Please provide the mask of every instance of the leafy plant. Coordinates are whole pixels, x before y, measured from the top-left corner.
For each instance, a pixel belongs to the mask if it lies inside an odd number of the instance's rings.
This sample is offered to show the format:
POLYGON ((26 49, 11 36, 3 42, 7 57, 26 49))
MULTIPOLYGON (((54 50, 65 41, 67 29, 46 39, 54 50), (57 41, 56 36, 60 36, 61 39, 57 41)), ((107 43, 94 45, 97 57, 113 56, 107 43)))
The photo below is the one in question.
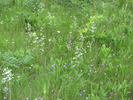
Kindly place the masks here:
POLYGON ((10 67, 14 67, 19 68, 19 66, 25 65, 29 63, 33 58, 31 55, 25 55, 24 51, 21 47, 20 50, 16 50, 16 52, 14 53, 9 50, 7 51, 9 52, 4 52, 6 53, 2 55, 4 60, 3 63, 7 65, 7 67, 10 66, 10 67))
POLYGON ((26 27, 26 30, 29 31, 35 30, 37 27, 37 21, 38 23, 37 17, 35 17, 33 13, 32 16, 29 12, 25 12, 23 13, 24 19, 24 23, 26 27))
POLYGON ((87 37, 96 38, 100 36, 101 37, 105 35, 101 34, 95 34, 96 25, 95 27, 96 23, 103 21, 103 16, 101 15, 97 16, 92 16, 91 15, 90 20, 87 24, 86 22, 85 28, 82 29, 82 28, 79 29, 79 33, 82 34, 85 39, 89 38, 87 37), (92 34, 91 35, 89 34, 91 31, 92 34))
POLYGON ((102 62, 104 62, 105 64, 106 60, 109 60, 112 56, 113 55, 109 54, 111 50, 110 46, 108 49, 105 45, 106 44, 103 44, 101 50, 102 56, 103 54, 102 62))

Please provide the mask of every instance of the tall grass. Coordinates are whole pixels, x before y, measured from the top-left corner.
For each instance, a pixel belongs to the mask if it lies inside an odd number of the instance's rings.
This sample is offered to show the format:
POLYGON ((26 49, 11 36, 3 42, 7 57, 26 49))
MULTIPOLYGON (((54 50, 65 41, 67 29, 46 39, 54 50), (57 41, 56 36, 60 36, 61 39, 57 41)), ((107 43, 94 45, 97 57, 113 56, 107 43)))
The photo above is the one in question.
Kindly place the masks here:
POLYGON ((0 99, 3 100, 87 100, 132 100, 133 88, 132 84, 133 76, 132 72, 133 68, 133 34, 132 36, 133 30, 133 1, 131 0, 106 0, 108 1, 100 0, 81 1, 75 0, 68 1, 58 0, 1 0, 0 3, 0 99))

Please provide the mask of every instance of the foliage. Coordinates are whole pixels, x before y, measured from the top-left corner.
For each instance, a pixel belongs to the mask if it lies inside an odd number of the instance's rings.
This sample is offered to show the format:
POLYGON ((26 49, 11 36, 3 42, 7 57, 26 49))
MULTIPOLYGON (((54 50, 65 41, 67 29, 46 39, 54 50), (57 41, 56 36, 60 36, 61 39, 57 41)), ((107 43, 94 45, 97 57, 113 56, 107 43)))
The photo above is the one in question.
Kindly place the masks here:
POLYGON ((79 30, 80 34, 83 34, 84 38, 86 39, 89 34, 90 30, 93 34, 89 37, 93 37, 91 38, 96 37, 101 37, 105 35, 101 34, 94 34, 95 28, 96 30, 95 24, 101 22, 99 21, 103 21, 103 19, 102 15, 98 16, 94 16, 90 17, 90 19, 88 23, 87 22, 85 28, 79 30))
POLYGON ((133 78, 132 69, 133 62, 132 60, 133 38, 132 34, 133 28, 132 29, 133 23, 133 13, 131 9, 133 9, 132 2, 131 0, 122 0, 121 2, 118 0, 48 0, 14 0, 14 2, 9 4, 1 3, 10 1, 1 0, 0 3, 1 10, 0 21, 0 66, 0 79, 3 84, 0 84, 0 99, 10 99, 17 100, 21 99, 34 100, 42 99, 49 100, 86 100, 84 99, 93 100, 98 100, 133 99, 131 94, 133 89, 132 82, 133 78), (15 78, 20 77, 20 81, 11 81, 11 79, 15 78), (11 70, 13 70, 11 74, 11 70))
POLYGON ((26 65, 34 58, 30 55, 25 55, 25 53, 23 49, 21 47, 20 50, 16 50, 16 52, 14 53, 9 50, 8 51, 7 53, 6 51, 4 55, 3 53, 3 57, 4 61, 3 61, 7 68, 8 67, 13 67, 20 68, 20 66, 25 65, 26 65))

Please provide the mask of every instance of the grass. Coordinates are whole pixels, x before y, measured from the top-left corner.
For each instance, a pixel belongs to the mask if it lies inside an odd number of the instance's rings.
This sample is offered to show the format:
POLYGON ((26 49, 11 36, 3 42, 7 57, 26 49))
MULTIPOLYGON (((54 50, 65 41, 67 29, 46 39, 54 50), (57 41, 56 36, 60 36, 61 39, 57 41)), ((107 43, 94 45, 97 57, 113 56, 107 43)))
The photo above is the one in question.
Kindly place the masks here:
POLYGON ((58 0, 53 1, 41 0, 21 0, 17 1, 15 0, 11 0, 12 2, 6 0, 2 0, 0 3, 1 6, 0 11, 0 81, 0 96, 1 100, 71 100, 132 100, 133 88, 132 82, 133 78, 133 72, 132 74, 133 66, 133 19, 133 0, 121 0, 123 1, 115 0, 114 1, 108 0, 106 2, 102 0, 83 2, 77 0, 73 0, 71 3, 66 1, 58 2, 58 0))

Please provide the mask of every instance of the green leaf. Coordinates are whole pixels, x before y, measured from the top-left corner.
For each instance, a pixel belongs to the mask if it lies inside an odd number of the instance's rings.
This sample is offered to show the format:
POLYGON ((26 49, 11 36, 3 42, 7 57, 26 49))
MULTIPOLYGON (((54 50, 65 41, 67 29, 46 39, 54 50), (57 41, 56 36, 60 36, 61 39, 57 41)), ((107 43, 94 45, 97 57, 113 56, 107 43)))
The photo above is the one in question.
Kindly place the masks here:
POLYGON ((34 65, 35 70, 36 69, 39 69, 39 65, 34 65))
POLYGON ((22 55, 20 56, 24 56, 24 51, 21 47, 19 53, 20 54, 22 55))

